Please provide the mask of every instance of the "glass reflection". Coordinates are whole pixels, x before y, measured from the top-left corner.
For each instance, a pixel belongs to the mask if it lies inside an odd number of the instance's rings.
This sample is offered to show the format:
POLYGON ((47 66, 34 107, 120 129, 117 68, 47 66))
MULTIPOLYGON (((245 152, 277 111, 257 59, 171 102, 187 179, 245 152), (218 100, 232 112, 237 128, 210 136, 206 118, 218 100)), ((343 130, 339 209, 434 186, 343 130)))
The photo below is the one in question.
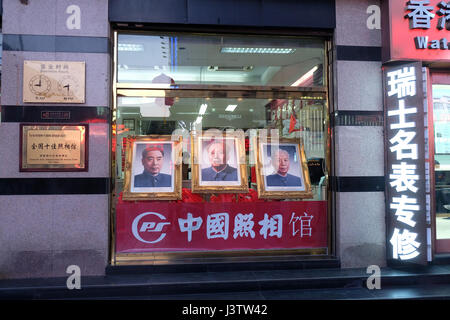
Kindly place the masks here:
MULTIPOLYGON (((125 154, 125 141, 128 136, 141 135, 161 134, 170 135, 175 132, 183 136, 184 170, 190 170, 190 155, 189 137, 191 132, 211 129, 226 130, 243 130, 247 137, 255 136, 262 130, 275 130, 281 138, 301 138, 304 144, 305 152, 308 162, 312 184, 316 200, 326 194, 319 185, 323 182, 326 170, 326 105, 323 99, 281 99, 207 98, 173 98, 167 101, 165 97, 118 97, 117 107, 117 129, 114 139, 115 143, 116 171, 118 179, 123 179, 124 175, 123 166, 125 154), (164 104, 168 112, 163 114, 155 112, 162 106, 158 103, 164 104)), ((251 150, 247 149, 247 162, 249 166, 254 165, 251 150)), ((186 172, 183 176, 189 180, 186 172)))
POLYGON ((434 125, 435 177, 436 217, 436 239, 450 239, 450 85, 433 85, 433 119, 434 125))
POLYGON ((118 39, 118 82, 153 83, 155 78, 162 74, 171 78, 179 85, 235 85, 258 86, 294 86, 298 87, 323 86, 324 40, 282 37, 226 36, 166 35, 141 35, 119 34, 118 39))

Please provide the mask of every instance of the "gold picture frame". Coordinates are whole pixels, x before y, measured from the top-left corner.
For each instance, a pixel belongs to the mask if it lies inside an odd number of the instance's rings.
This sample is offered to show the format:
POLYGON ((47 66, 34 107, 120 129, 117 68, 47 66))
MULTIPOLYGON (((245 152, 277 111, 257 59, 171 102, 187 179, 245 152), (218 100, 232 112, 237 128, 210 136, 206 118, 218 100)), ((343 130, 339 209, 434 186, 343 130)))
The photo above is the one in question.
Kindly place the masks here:
MULTIPOLYGON (((256 148, 256 153, 254 151, 256 176, 258 192, 258 197, 265 199, 300 199, 313 198, 313 194, 311 186, 309 172, 303 145, 301 139, 280 139, 272 141, 268 138, 262 141, 258 137, 254 137, 253 144, 256 148), (278 169, 275 170, 272 150, 280 150, 285 156, 289 154, 287 168, 285 164, 282 166, 276 164, 278 169), (267 173, 272 169, 272 174, 267 173), (291 167, 292 162, 296 165, 291 167), (280 172, 284 173, 284 176, 279 173, 280 172)), ((277 160, 280 156, 278 153, 277 160)))
POLYGON ((248 181, 245 150, 245 141, 243 133, 234 131, 225 133, 220 131, 216 132, 201 132, 191 133, 191 159, 192 181, 191 188, 194 193, 248 193, 248 181), (209 157, 208 151, 215 152, 214 149, 222 144, 222 151, 225 156, 225 166, 221 165, 214 166, 209 157), (212 167, 221 169, 216 172, 212 167), (214 143, 215 147, 211 147, 214 143))
POLYGON ((182 196, 181 170, 182 140, 181 136, 174 138, 169 135, 149 135, 147 136, 132 136, 128 137, 126 147, 125 178, 122 200, 181 200, 182 196), (144 163, 144 149, 145 151, 145 156, 153 159, 155 154, 159 159, 159 165, 144 163), (150 153, 153 151, 161 151, 154 153, 150 153), (157 171, 157 175, 153 174, 157 171))

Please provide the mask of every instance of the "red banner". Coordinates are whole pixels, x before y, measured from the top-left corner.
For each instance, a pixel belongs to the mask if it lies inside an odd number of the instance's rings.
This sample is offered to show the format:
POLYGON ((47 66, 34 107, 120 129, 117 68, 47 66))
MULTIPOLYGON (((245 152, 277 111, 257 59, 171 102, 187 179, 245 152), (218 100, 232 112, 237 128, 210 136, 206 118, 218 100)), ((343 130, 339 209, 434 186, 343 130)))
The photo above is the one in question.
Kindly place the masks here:
POLYGON ((450 51, 449 47, 450 41, 450 26, 447 21, 449 16, 449 12, 450 6, 447 1, 436 0, 422 1, 418 1, 411 3, 407 0, 391 0, 383 2, 383 13, 386 18, 386 24, 381 27, 387 32, 383 34, 383 47, 390 48, 390 57, 385 57, 384 60, 411 60, 438 61, 446 61, 450 60, 450 51))
POLYGON ((116 208, 116 252, 125 253, 173 251, 230 250, 255 249, 319 248, 327 247, 327 201, 288 201, 235 203, 231 202, 215 203, 131 202, 120 201, 116 208))

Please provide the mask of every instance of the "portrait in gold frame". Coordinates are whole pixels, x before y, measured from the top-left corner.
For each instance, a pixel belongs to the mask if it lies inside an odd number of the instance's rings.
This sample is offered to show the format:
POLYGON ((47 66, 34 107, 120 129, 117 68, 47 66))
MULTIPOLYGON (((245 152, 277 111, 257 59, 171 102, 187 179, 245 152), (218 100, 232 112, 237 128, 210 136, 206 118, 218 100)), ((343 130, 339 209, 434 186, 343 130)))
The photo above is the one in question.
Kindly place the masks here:
POLYGON ((191 140, 192 192, 199 193, 244 193, 248 192, 248 181, 246 163, 244 133, 237 131, 227 132, 225 133, 217 130, 217 132, 208 131, 192 133, 191 140), (219 156, 214 157, 215 154, 219 156))
POLYGON ((149 135, 147 136, 132 136, 127 139, 124 189, 122 197, 123 200, 180 200, 182 196, 181 169, 182 139, 181 135, 175 138, 169 135, 149 135))
POLYGON ((298 199, 313 198, 308 167, 304 150, 303 145, 300 139, 280 139, 277 141, 269 138, 264 140, 254 137, 253 143, 257 152, 254 152, 255 160, 256 177, 258 190, 258 197, 266 199, 298 199))

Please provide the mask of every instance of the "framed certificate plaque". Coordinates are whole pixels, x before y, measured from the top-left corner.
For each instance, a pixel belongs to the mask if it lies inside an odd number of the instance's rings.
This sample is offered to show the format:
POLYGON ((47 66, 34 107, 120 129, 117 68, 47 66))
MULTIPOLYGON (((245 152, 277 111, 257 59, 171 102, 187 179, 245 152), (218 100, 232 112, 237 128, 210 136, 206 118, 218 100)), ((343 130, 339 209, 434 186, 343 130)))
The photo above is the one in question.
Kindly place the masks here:
POLYGON ((20 171, 88 171, 88 124, 20 124, 20 171))

